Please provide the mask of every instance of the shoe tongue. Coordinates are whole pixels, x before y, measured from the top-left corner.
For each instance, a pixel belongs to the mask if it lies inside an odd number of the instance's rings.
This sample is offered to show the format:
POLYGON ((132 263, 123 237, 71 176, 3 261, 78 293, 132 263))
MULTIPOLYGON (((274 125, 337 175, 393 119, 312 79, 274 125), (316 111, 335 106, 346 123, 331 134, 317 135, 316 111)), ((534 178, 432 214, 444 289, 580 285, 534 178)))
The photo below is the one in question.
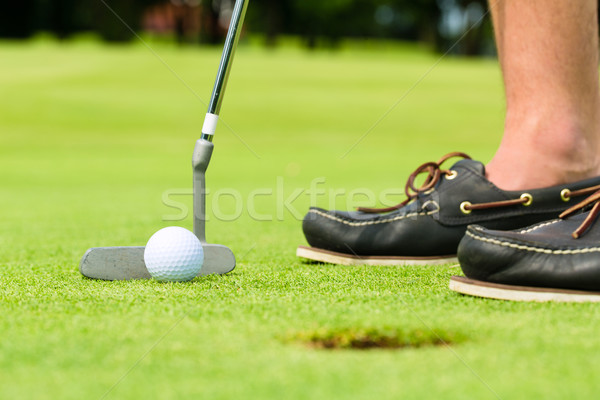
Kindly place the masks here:
POLYGON ((455 163, 450 169, 467 169, 476 174, 480 175, 485 176, 485 166, 481 162, 474 160, 467 159, 463 159, 455 163))

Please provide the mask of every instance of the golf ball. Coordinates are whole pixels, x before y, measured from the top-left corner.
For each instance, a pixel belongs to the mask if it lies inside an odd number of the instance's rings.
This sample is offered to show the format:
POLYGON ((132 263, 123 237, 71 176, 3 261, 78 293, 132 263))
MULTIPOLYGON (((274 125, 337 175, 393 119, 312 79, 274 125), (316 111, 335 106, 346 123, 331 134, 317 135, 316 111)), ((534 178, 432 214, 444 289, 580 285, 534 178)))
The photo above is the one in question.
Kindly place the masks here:
POLYGON ((156 232, 148 241, 144 253, 144 260, 147 268, 151 276, 157 280, 162 281, 185 281, 190 280, 197 276, 203 264, 204 258, 203 248, 200 241, 193 233, 186 229, 179 227, 167 227, 156 232))

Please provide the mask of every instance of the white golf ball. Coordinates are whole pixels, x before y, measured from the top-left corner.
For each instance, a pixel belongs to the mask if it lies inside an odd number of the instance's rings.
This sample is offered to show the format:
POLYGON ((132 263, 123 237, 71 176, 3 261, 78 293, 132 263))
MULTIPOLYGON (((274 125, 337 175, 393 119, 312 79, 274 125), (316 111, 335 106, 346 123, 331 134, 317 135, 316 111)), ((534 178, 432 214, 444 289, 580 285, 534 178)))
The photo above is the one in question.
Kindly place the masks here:
POLYGON ((157 280, 162 281, 185 281, 190 280, 197 276, 203 264, 204 258, 203 248, 200 241, 193 233, 186 229, 179 227, 167 227, 156 232, 148 241, 144 253, 144 260, 147 268, 151 276, 157 280))

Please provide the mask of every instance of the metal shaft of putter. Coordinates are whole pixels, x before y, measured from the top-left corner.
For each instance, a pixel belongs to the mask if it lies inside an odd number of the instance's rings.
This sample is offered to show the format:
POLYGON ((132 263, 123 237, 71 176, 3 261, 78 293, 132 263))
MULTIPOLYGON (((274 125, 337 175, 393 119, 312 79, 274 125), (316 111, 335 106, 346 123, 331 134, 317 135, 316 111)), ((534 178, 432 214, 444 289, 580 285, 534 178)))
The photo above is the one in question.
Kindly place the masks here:
POLYGON ((240 37, 245 16, 249 0, 236 0, 229 27, 213 91, 211 97, 202 132, 202 139, 212 141, 223 99, 224 94, 233 62, 236 47, 240 37))
POLYGON ((249 0, 236 0, 221 59, 209 105, 202 129, 201 139, 196 142, 192 159, 194 188, 193 192, 194 198, 193 202, 194 214, 194 233, 202 243, 206 243, 205 229, 206 213, 206 190, 205 175, 214 147, 212 142, 217 124, 225 90, 231 69, 234 55, 241 32, 249 0))

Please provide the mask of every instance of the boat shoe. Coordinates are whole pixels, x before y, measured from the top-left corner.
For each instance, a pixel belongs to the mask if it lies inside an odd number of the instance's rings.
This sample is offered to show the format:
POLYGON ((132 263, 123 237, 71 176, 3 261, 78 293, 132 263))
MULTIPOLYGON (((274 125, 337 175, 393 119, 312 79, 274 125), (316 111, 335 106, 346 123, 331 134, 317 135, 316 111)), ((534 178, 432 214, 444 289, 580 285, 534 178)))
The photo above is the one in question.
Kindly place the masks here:
POLYGON ((523 229, 508 231, 491 230, 475 225, 469 227, 458 248, 458 257, 466 277, 452 277, 450 287, 454 290, 466 294, 510 300, 549 301, 600 301, 600 224, 594 224, 600 211, 600 191, 562 213, 559 218, 537 224, 523 229))
POLYGON ((338 264, 400 265, 415 264, 435 264, 456 262, 457 247, 469 224, 477 224, 492 229, 515 229, 553 218, 572 204, 574 199, 579 201, 600 188, 600 178, 593 178, 569 184, 521 191, 503 191, 486 179, 485 166, 463 153, 450 153, 438 161, 423 164, 410 175, 405 188, 406 200, 396 206, 383 209, 360 208, 356 211, 329 211, 314 207, 310 209, 303 221, 303 230, 309 246, 300 246, 297 250, 297 256, 307 260, 338 264), (442 169, 443 162, 456 157, 462 158, 449 169, 442 169), (418 187, 415 182, 418 175, 424 175, 423 183, 418 187))

